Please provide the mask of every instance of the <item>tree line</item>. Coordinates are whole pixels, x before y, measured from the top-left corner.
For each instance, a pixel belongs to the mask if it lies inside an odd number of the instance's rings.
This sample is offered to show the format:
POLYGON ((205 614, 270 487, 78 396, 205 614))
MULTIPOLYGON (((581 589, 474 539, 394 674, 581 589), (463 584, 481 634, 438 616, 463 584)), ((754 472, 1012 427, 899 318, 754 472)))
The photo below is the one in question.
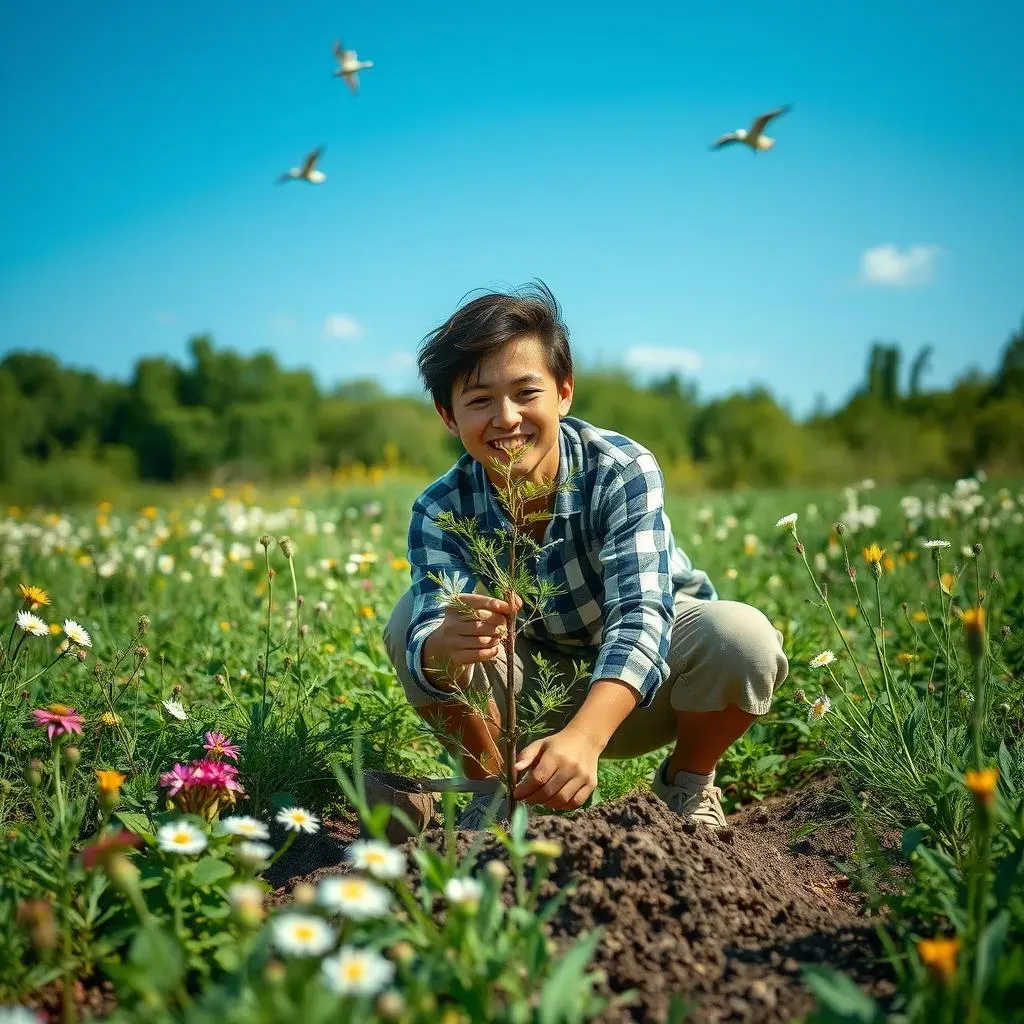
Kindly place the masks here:
MULTIPOLYGON (((269 352, 249 356, 216 348, 208 336, 191 339, 187 366, 162 357, 139 359, 128 382, 65 366, 48 354, 13 351, 0 362, 0 402, 5 427, 0 434, 0 489, 11 500, 61 502, 96 498, 122 481, 189 482, 275 481, 355 467, 384 466, 432 476, 443 472, 461 451, 424 398, 388 395, 373 381, 353 381, 322 391, 310 371, 284 369, 269 352)), ((969 369, 946 390, 923 386, 931 349, 920 349, 905 369, 899 344, 878 342, 871 344, 864 379, 837 410, 819 409, 800 422, 761 386, 702 402, 694 383, 673 373, 645 385, 620 368, 579 371, 572 414, 635 438, 656 452, 671 486, 724 488, 841 482, 868 475, 882 481, 961 475, 983 468, 992 474, 1024 470, 1024 324, 1008 338, 994 375, 969 369)))

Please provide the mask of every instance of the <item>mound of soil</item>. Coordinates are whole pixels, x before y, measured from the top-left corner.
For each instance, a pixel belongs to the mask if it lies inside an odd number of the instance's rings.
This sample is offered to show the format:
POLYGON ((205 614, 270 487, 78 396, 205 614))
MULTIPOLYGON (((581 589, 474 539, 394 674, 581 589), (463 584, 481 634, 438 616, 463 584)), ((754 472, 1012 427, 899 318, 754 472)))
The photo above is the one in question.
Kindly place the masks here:
MULTIPOLYGON (((829 852, 823 857, 808 840, 790 848, 792 834, 801 824, 830 819, 832 797, 821 787, 739 812, 723 833, 685 824, 650 793, 641 793, 570 816, 539 815, 531 824, 530 835, 558 841, 564 849, 541 893, 546 898, 570 886, 573 891, 551 920, 554 941, 565 946, 591 927, 603 929, 593 965, 605 971, 604 991, 609 994, 638 990, 632 1005, 615 1007, 603 1018, 609 1022, 665 1020, 673 996, 681 996, 692 1009, 691 1021, 789 1021, 812 1009, 813 1000, 800 981, 801 964, 822 963, 847 971, 875 993, 885 995, 889 987, 872 960, 876 950, 873 932, 831 859, 849 857, 850 829, 835 826, 812 833, 829 852)), ((281 900, 298 880, 313 882, 345 869, 338 863, 289 880, 276 894, 281 900)), ((505 856, 500 844, 488 836, 480 862, 505 856)), ((425 836, 432 845, 443 843, 443 833, 435 830, 425 836)), ((459 846, 468 845, 469 836, 459 836, 459 846)))

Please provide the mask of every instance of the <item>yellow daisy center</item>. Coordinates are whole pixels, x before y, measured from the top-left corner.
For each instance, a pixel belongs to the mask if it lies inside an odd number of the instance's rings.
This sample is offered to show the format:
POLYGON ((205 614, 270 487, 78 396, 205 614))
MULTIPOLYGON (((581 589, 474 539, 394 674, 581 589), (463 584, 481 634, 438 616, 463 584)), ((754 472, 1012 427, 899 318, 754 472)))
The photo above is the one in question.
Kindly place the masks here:
POLYGON ((312 928, 308 925, 303 924, 295 926, 294 932, 294 936, 298 941, 307 942, 314 938, 314 933, 312 928))
POLYGON ((366 972, 365 964, 360 961, 351 961, 344 966, 344 974, 346 981, 355 982, 362 980, 365 976, 366 972))

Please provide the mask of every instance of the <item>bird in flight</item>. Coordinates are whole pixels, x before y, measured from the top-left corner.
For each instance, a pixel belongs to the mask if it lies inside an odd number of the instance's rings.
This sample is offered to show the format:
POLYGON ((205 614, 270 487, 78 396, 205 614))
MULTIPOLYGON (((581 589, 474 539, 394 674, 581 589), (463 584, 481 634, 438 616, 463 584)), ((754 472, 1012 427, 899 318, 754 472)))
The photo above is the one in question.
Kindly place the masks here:
POLYGON ((284 183, 294 180, 303 180, 311 184, 319 184, 325 181, 327 176, 315 166, 318 160, 324 151, 325 146, 320 146, 307 155, 301 167, 292 168, 278 177, 278 183, 284 183))
POLYGON ((766 151, 774 146, 776 140, 764 134, 765 128, 773 119, 786 113, 793 108, 791 104, 786 104, 759 116, 754 120, 749 129, 741 128, 723 135, 712 144, 711 149, 718 149, 733 143, 742 143, 750 147, 753 152, 766 151))
POLYGON ((359 87, 358 72, 374 67, 373 61, 360 61, 357 52, 353 50, 346 50, 341 42, 337 41, 334 46, 333 52, 339 67, 332 73, 336 77, 342 77, 353 93, 358 93, 359 87))

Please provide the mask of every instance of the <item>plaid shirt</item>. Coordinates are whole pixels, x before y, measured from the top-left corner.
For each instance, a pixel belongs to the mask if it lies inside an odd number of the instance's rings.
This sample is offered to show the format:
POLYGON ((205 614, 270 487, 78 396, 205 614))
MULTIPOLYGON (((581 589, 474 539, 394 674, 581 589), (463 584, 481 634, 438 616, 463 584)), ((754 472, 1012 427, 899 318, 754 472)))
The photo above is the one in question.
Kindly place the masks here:
MULTIPOLYGON (((533 572, 554 582, 563 592, 549 601, 542 616, 523 630, 526 637, 561 649, 580 659, 595 659, 590 681, 618 679, 640 692, 640 707, 649 705, 670 671, 667 661, 677 593, 711 601, 718 597, 709 579, 674 542, 664 504, 664 479, 654 456, 643 446, 620 434, 595 427, 577 418, 561 419, 558 482, 565 482, 571 465, 577 472, 572 489, 559 491, 533 572)), ((416 683, 438 699, 446 696, 430 684, 421 665, 423 644, 444 618, 444 609, 434 599, 440 590, 426 572, 469 577, 463 592, 475 590, 478 581, 468 567, 467 553, 461 539, 439 528, 435 519, 442 510, 477 519, 483 533, 511 526, 482 465, 466 452, 447 473, 429 486, 414 502, 408 540, 414 602, 407 640, 408 666, 416 683)))

